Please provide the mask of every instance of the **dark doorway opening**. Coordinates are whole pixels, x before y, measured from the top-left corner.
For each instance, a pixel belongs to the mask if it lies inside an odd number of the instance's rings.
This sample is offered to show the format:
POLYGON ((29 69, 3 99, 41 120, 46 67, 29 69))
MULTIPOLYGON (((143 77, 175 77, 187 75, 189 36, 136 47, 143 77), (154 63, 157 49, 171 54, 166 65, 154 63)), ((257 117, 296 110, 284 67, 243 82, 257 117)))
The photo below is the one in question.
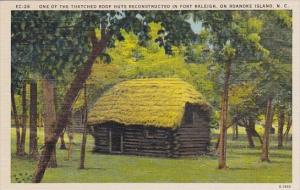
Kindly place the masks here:
POLYGON ((110 134, 110 138, 111 152, 119 152, 119 153, 123 151, 123 135, 122 130, 118 129, 111 129, 110 134))

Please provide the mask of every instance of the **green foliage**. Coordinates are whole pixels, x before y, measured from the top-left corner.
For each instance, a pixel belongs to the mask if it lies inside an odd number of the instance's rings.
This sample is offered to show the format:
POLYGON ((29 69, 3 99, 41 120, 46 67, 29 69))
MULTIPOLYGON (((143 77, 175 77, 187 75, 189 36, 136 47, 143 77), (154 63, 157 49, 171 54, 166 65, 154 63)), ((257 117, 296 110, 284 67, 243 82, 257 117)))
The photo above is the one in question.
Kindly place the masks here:
POLYGON ((13 178, 13 180, 18 183, 30 183, 33 175, 27 172, 20 172, 18 173, 13 175, 14 180, 13 178))
MULTIPOLYGON (((139 78, 155 78, 164 77, 179 78, 190 83, 210 101, 214 100, 213 92, 214 82, 210 80, 208 64, 205 63, 199 64, 190 63, 190 64, 185 63, 185 57, 184 55, 187 50, 183 47, 179 47, 173 46, 173 55, 166 55, 163 47, 160 47, 154 40, 149 40, 146 46, 142 46, 139 44, 138 37, 133 33, 122 30, 121 33, 125 40, 115 42, 115 47, 107 50, 107 53, 112 57, 111 64, 104 64, 102 60, 98 59, 94 65, 90 76, 87 82, 87 88, 89 100, 89 107, 91 107, 103 92, 113 85, 123 80, 139 78)), ((162 27, 159 23, 149 23, 150 28, 149 33, 152 39, 155 37, 162 27)), ((83 95, 81 93, 74 107, 75 109, 79 109, 83 104, 83 95)))
MULTIPOLYGON (((28 78, 27 72, 36 73, 43 77, 65 80, 63 72, 74 72, 79 69, 82 64, 87 61, 88 57, 91 52, 92 44, 90 38, 92 34, 95 30, 97 39, 101 37, 101 30, 105 30, 112 35, 111 41, 109 42, 108 47, 115 47, 114 41, 125 39, 121 34, 122 30, 133 32, 137 36, 139 44, 144 45, 150 38, 156 36, 149 36, 149 28, 148 24, 152 22, 160 23, 161 27, 160 31, 164 31, 163 42, 159 45, 165 49, 165 53, 169 54, 173 54, 172 45, 188 44, 194 35, 190 27, 190 25, 180 11, 174 11, 170 12, 164 11, 154 11, 152 12, 144 11, 66 11, 12 11, 12 63, 13 87, 17 87, 17 83, 23 78, 28 78)), ((106 54, 99 56, 109 61, 110 57, 106 54)))

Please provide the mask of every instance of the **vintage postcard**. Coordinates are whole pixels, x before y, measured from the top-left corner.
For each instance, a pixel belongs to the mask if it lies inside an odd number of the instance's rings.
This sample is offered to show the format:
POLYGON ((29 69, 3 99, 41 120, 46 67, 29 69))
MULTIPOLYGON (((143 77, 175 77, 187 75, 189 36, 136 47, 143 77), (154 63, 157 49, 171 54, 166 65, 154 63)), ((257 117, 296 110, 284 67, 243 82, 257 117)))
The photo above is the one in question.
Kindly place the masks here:
POLYGON ((236 1, 145 1, 117 1, 0 1, 1 97, 1 174, 0 189, 168 189, 264 189, 295 190, 300 189, 299 120, 299 77, 300 73, 299 52, 300 3, 294 0, 236 1))

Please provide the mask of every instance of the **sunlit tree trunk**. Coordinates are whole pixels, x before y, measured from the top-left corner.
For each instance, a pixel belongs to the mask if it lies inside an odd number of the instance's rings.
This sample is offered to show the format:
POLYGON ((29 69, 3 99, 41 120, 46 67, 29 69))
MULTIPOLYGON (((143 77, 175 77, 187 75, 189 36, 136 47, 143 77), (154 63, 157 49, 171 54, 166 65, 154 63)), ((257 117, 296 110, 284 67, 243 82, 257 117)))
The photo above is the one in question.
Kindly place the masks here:
POLYGON ((15 99, 15 94, 13 90, 12 89, 11 93, 12 109, 14 117, 16 130, 16 155, 19 155, 20 153, 20 139, 21 141, 20 136, 20 124, 17 112, 16 104, 15 99))
MULTIPOLYGON (((64 100, 57 119, 57 125, 54 134, 45 142, 45 146, 41 155, 38 163, 36 169, 32 182, 37 183, 41 182, 42 179, 47 166, 50 159, 50 155, 54 150, 58 139, 61 134, 69 122, 69 119, 73 104, 76 99, 77 95, 82 88, 84 84, 91 72, 92 67, 98 55, 102 53, 105 49, 109 40, 110 40, 111 36, 110 34, 105 34, 105 30, 103 28, 101 31, 101 40, 93 43, 93 48, 91 53, 87 61, 79 71, 76 75, 69 88, 64 98, 64 100)), ((93 39, 95 39, 95 32, 93 32, 93 39)))
MULTIPOLYGON (((42 81, 43 92, 44 106, 43 104, 44 114, 44 134, 45 140, 44 138, 45 144, 49 141, 53 135, 56 123, 55 101, 55 81, 46 79, 42 81)), ((55 146, 53 151, 49 153, 50 159, 50 160, 47 166, 52 168, 57 167, 56 155, 55 146)))
POLYGON ((279 108, 278 119, 278 148, 282 148, 283 146, 283 130, 285 121, 284 108, 282 107, 279 108))
POLYGON ((38 157, 37 137, 37 85, 35 81, 31 81, 30 86, 30 133, 29 150, 29 154, 31 158, 37 159, 38 157))
POLYGON ((26 81, 24 81, 22 87, 22 131, 21 135, 20 150, 20 154, 18 155, 24 156, 22 155, 26 155, 25 148, 26 136, 26 132, 27 116, 27 112, 26 95, 26 81))
POLYGON ((223 169, 227 168, 226 163, 226 145, 227 139, 226 141, 227 135, 227 123, 228 103, 228 94, 229 82, 231 71, 231 60, 230 60, 226 63, 225 68, 226 69, 225 76, 224 85, 221 103, 221 109, 220 128, 220 134, 219 151, 218 150, 219 156, 219 163, 218 167, 219 169, 223 169))
POLYGON ((85 83, 84 90, 84 110, 83 117, 84 115, 83 124, 83 133, 82 140, 81 149, 80 164, 79 169, 84 169, 85 157, 85 152, 87 137, 87 98, 86 85, 85 83))
POLYGON ((270 129, 272 125, 272 98, 268 98, 267 105, 266 113, 265 126, 263 140, 262 150, 261 157, 261 161, 263 161, 270 162, 269 155, 269 137, 270 129))
POLYGON ((288 141, 289 136, 289 132, 291 128, 292 124, 292 117, 290 116, 288 116, 287 123, 287 128, 284 134, 285 139, 285 143, 289 142, 288 141))
POLYGON ((237 134, 236 135, 237 129, 236 131, 237 125, 238 124, 233 124, 232 127, 232 140, 236 140, 237 134))
POLYGON ((257 136, 259 140, 261 145, 263 144, 263 141, 261 137, 258 132, 257 132, 255 128, 253 130, 253 134, 256 138, 257 136))

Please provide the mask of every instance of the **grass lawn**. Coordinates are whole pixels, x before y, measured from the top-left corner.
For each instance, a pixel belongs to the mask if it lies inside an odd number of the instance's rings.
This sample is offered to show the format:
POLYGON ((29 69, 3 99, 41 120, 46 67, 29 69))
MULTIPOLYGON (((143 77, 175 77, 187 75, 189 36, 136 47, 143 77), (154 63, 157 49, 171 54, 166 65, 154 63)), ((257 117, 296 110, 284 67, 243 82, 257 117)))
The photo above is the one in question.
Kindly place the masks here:
MULTIPOLYGON (((192 158, 185 158, 175 159, 133 156, 95 154, 91 152, 93 145, 93 137, 88 137, 85 169, 81 170, 78 169, 81 137, 78 133, 75 137, 75 143, 71 160, 66 160, 67 155, 67 151, 57 149, 58 168, 51 168, 47 169, 44 177, 43 182, 63 183, 98 182, 180 182, 190 182, 211 183, 216 182, 221 183, 225 182, 246 183, 287 183, 292 182, 292 154, 291 141, 286 145, 284 149, 278 150, 276 147, 276 136, 272 136, 271 140, 270 155, 271 163, 264 163, 260 162, 260 147, 251 149, 247 147, 247 142, 241 128, 241 134, 238 140, 232 142, 230 134, 228 136, 227 163, 229 167, 227 170, 218 170, 217 165, 218 161, 216 156, 204 156, 192 158)), ((35 168, 36 161, 25 158, 20 158, 15 156, 15 130, 12 128, 12 143, 11 178, 12 182, 17 182, 16 178, 24 178, 25 173, 32 174, 35 168)), ((42 130, 39 129, 39 145, 42 146, 42 130)), ((28 144, 25 149, 28 153, 28 144)), ((27 179, 24 179, 25 182, 31 182, 27 179)), ((256 145, 260 143, 255 139, 256 145)))

